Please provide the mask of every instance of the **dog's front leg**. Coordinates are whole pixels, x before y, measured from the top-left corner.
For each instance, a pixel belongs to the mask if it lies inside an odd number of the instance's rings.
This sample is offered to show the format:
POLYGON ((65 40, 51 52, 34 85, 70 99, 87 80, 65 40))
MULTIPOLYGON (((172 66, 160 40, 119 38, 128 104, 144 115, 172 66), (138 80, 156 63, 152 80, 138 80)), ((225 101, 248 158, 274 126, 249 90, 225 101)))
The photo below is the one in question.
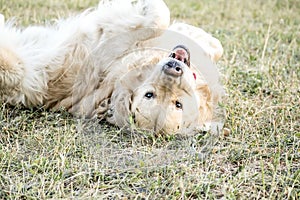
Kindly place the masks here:
MULTIPOLYGON (((94 11, 89 10, 76 18, 62 22, 60 28, 61 34, 67 38, 64 47, 68 44, 67 47, 74 48, 68 52, 72 52, 66 61, 68 67, 67 71, 69 77, 74 74, 72 90, 71 95, 59 100, 55 99, 56 104, 54 107, 63 107, 68 108, 70 112, 88 116, 94 107, 111 96, 113 88, 105 87, 105 83, 99 80, 99 76, 109 80, 109 85, 114 85, 115 76, 111 79, 107 78, 112 70, 117 71, 122 74, 125 67, 120 63, 116 64, 117 60, 136 47, 139 42, 158 36, 162 31, 168 27, 170 19, 170 14, 168 9, 162 0, 105 0, 100 3, 98 8, 94 11), (99 95, 95 95, 95 91, 99 88, 99 95)), ((66 85, 61 81, 60 85, 66 85)))
POLYGON ((165 3, 161 0, 141 0, 137 1, 129 0, 116 0, 112 1, 104 1, 98 5, 100 6, 94 14, 94 18, 100 36, 99 38, 99 42, 95 44, 93 52, 94 56, 101 58, 101 64, 99 65, 107 64, 121 56, 138 45, 138 43, 158 36, 169 26, 170 18, 170 13, 165 3))

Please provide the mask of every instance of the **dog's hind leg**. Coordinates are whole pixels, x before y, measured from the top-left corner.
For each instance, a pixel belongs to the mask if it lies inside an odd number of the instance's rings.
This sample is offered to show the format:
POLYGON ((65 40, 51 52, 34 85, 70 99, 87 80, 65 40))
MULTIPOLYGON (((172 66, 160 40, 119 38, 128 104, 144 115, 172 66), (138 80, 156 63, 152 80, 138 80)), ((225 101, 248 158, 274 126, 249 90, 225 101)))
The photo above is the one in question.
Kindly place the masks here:
POLYGON ((7 48, 0 47, 0 100, 8 103, 13 105, 21 103, 26 106, 36 106, 42 104, 43 98, 43 93, 37 89, 35 89, 39 87, 35 84, 39 84, 39 81, 32 82, 30 81, 35 79, 35 75, 26 69, 25 65, 22 59, 14 52, 7 48))
POLYGON ((22 62, 18 57, 18 56, 8 49, 4 48, 0 48, 0 96, 2 100, 7 101, 10 103, 14 104, 23 101, 23 98, 20 92, 21 90, 21 84, 24 74, 24 68, 22 62))

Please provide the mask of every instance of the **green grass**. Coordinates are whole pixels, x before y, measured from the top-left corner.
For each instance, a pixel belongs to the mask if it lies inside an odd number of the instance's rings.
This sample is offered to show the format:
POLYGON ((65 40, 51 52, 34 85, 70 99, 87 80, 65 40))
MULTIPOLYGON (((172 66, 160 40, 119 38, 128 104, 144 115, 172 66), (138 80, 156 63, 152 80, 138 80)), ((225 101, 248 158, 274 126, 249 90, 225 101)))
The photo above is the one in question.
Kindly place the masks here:
MULTIPOLYGON (((122 199, 283 199, 300 199, 300 47, 300 4, 298 0, 255 0, 251 1, 229 0, 188 0, 184 1, 174 0, 167 0, 174 19, 199 26, 210 32, 222 42, 225 51, 224 55, 218 64, 228 95, 224 104, 227 114, 226 127, 232 131, 228 137, 221 136, 208 151, 212 152, 203 160, 200 153, 206 138, 202 135, 191 138, 172 137, 168 138, 153 137, 146 133, 129 133, 99 122, 78 120, 63 111, 55 113, 38 109, 34 110, 0 104, 0 199, 99 199, 103 198, 122 199)), ((48 0, 0 0, 0 12, 8 18, 15 17, 19 25, 52 23, 57 17, 65 17, 72 13, 76 13, 97 4, 97 0, 48 0)))

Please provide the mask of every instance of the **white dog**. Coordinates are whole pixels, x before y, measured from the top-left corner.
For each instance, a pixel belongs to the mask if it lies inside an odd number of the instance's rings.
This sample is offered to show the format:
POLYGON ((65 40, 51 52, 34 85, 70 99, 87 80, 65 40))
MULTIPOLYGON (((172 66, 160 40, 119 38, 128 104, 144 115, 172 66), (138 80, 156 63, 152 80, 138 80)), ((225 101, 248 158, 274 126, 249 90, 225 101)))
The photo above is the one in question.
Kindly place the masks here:
POLYGON ((223 51, 220 42, 199 28, 180 23, 170 25, 170 11, 162 0, 113 0, 100 2, 96 9, 90 9, 75 17, 60 21, 52 27, 42 27, 32 26, 22 30, 14 27, 9 23, 4 24, 4 19, 0 19, 0 97, 3 101, 14 105, 20 103, 30 107, 43 106, 47 108, 57 109, 62 107, 74 114, 87 117, 98 117, 118 126, 123 127, 128 125, 161 133, 176 133, 193 132, 208 123, 220 120, 215 117, 216 106, 222 93, 222 88, 218 81, 218 73, 212 61, 219 59, 223 51))

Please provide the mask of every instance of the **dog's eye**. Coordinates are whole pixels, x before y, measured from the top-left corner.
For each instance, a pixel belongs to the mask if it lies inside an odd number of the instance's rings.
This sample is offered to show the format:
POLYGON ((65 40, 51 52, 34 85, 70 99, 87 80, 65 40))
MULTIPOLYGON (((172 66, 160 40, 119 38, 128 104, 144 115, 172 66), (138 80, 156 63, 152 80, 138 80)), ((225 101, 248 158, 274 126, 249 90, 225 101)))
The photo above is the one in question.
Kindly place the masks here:
POLYGON ((181 109, 182 109, 182 104, 180 102, 176 101, 175 104, 176 108, 181 109))
POLYGON ((145 95, 146 98, 149 99, 153 98, 154 97, 154 93, 152 92, 147 92, 145 95))

